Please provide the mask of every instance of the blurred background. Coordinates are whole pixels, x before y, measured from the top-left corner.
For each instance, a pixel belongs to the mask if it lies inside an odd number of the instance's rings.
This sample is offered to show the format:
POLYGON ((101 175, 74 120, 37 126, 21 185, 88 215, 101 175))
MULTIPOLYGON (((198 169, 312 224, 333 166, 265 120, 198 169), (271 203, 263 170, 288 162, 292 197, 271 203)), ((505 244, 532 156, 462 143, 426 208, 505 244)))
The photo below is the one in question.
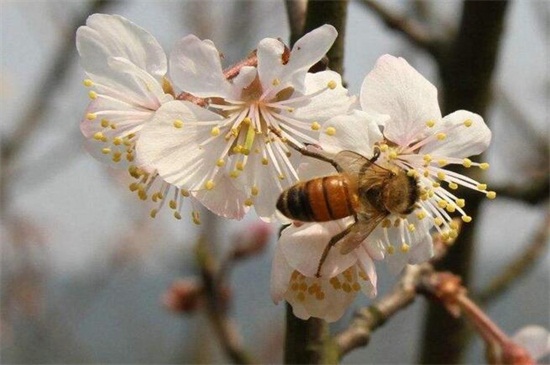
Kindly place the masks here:
MULTIPOLYGON (((217 254, 223 256, 241 233, 257 220, 253 213, 240 222, 228 222, 208 216, 200 227, 192 224, 191 219, 175 220, 167 210, 151 220, 149 202, 142 202, 126 188, 131 181, 124 171, 112 170, 85 153, 79 127, 88 99, 74 43, 74 32, 92 11, 123 15, 153 34, 168 52, 177 39, 190 33, 212 40, 224 54, 226 67, 245 57, 263 37, 288 39, 289 31, 284 1, 5 1, 0 2, 1 50, 0 86, 1 114, 1 282, 0 321, 1 359, 3 363, 197 363, 228 362, 204 312, 175 313, 162 304, 162 298, 175 279, 199 275, 194 248, 202 229, 209 229, 217 254)), ((493 130, 493 142, 485 159, 492 165, 486 178, 490 188, 510 193, 483 204, 477 227, 478 243, 475 253, 472 292, 484 287, 510 262, 533 246, 538 230, 541 242, 528 269, 500 296, 486 305, 489 315, 509 334, 530 323, 549 327, 549 256, 545 246, 547 242, 548 138, 550 89, 549 66, 550 3, 546 1, 515 1, 508 8, 493 85, 493 102, 485 117, 493 130), (530 188, 542 183, 543 193, 529 195, 530 188)), ((274 233, 268 248, 252 258, 238 263, 231 272, 231 299, 229 311, 246 347, 259 362, 281 362, 284 333, 284 305, 274 306, 268 293, 274 233)), ((382 53, 404 57, 437 86, 439 81, 433 60, 394 31, 387 28, 378 15, 360 1, 349 2, 345 47, 344 77, 351 93, 356 94, 364 77, 382 53)), ((417 359, 425 299, 421 298, 375 333, 369 346, 347 356, 343 363, 411 363, 417 359)), ((383 1, 387 9, 419 21, 430 31, 451 32, 458 24, 462 2, 383 1)), ((481 342, 474 337, 468 350, 468 363, 483 362, 481 342)), ((383 265, 379 265, 380 296, 396 282, 383 265)), ((346 326, 354 309, 369 304, 367 299, 359 296, 345 318, 333 325, 335 331, 346 326)))

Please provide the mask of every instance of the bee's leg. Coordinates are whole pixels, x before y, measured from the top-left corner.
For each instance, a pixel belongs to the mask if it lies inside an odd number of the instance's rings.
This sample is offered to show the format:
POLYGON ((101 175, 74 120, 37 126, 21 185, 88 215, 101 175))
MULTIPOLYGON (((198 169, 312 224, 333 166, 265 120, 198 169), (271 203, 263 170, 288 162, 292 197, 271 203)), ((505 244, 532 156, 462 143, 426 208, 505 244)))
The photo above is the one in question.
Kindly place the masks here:
MULTIPOLYGON (((330 158, 319 153, 308 150, 306 147, 301 147, 288 140, 283 137, 279 131, 272 127, 269 127, 270 131, 277 135, 281 139, 285 139, 286 143, 288 143, 292 148, 296 150, 303 155, 310 157, 315 158, 322 161, 327 162, 333 165, 335 169, 339 172, 343 172, 343 169, 337 162, 330 158)), ((310 144, 306 144, 306 146, 308 145, 310 144)))
POLYGON ((353 228, 357 223, 355 222, 339 233, 333 236, 325 247, 319 262, 315 276, 318 278, 321 276, 320 273, 322 266, 326 260, 326 259, 331 248, 348 234, 350 233, 353 228))
POLYGON ((365 163, 361 168, 360 172, 359 173, 360 176, 363 176, 370 166, 376 162, 379 157, 381 152, 378 146, 376 146, 374 147, 374 151, 373 158, 372 156, 369 160, 369 163, 365 163))

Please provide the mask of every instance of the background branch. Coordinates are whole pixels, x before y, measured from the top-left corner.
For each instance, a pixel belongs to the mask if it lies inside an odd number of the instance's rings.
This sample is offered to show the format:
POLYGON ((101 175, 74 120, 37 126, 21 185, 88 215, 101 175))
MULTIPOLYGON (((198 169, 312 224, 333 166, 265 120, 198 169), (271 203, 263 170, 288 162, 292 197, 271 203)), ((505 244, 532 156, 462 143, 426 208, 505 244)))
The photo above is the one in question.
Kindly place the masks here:
POLYGON ((307 0, 285 0, 285 5, 289 24, 290 32, 290 45, 292 45, 304 34, 305 16, 306 18, 307 4, 308 4, 307 0))
POLYGON ((550 179, 547 173, 539 179, 532 179, 528 183, 517 185, 512 184, 499 186, 490 185, 497 195, 500 198, 504 197, 520 201, 534 205, 539 204, 548 199, 550 192, 550 179))
POLYGON ((387 26, 403 35, 408 41, 431 54, 435 59, 439 58, 442 50, 442 45, 446 42, 442 39, 439 39, 430 34, 428 30, 420 24, 413 20, 394 12, 379 2, 371 0, 363 0, 361 3, 367 7, 383 21, 387 26))

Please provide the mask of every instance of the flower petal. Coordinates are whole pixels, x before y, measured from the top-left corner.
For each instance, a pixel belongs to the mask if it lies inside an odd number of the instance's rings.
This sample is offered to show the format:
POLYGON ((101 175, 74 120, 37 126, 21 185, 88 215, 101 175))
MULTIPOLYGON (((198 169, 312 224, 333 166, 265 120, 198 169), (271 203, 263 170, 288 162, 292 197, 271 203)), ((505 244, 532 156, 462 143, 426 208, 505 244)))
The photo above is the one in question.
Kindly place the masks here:
POLYGON ((319 136, 320 144, 327 153, 335 154, 343 150, 349 150, 360 154, 368 158, 372 156, 374 143, 382 140, 383 137, 377 124, 377 120, 370 114, 359 110, 353 110, 350 114, 338 116, 330 119, 323 126, 323 133, 319 136))
POLYGON ((258 46, 257 52, 258 64, 258 74, 260 81, 264 88, 269 88, 274 86, 274 80, 279 79, 280 75, 283 74, 283 67, 284 67, 282 58, 284 50, 284 45, 279 40, 271 38, 266 38, 261 40, 258 46))
POLYGON ((224 144, 212 143, 205 148, 199 146, 200 142, 210 138, 210 127, 201 125, 201 122, 220 121, 224 117, 188 102, 180 101, 173 101, 163 105, 141 131, 136 148, 141 161, 148 165, 155 167, 163 179, 169 183, 190 190, 202 190, 206 181, 213 178, 212 174, 217 160, 224 150, 224 144), (183 128, 175 128, 173 123, 177 120, 183 121, 183 128))
POLYGON ((373 259, 371 257, 367 252, 363 246, 359 246, 358 248, 354 250, 357 257, 359 266, 368 277, 369 285, 361 285, 366 295, 373 299, 377 294, 377 275, 373 259))
POLYGON ((535 325, 530 325, 521 329, 513 336, 512 340, 517 344, 525 348, 534 359, 539 359, 549 354, 550 354, 550 332, 543 327, 535 325))
POLYGON ((407 146, 426 130, 425 123, 430 120, 441 120, 441 115, 437 98, 437 89, 403 59, 385 55, 378 59, 374 68, 366 77, 362 84, 360 98, 362 109, 367 112, 374 112, 389 115, 391 119, 385 124, 384 133, 386 138, 402 146, 407 146))
MULTIPOLYGON (((292 225, 283 230, 279 241, 286 258, 291 266, 307 277, 314 277, 317 271, 318 266, 322 253, 332 237, 344 229, 350 219, 336 221, 326 222, 322 224, 318 223, 306 223, 298 227, 292 225)), ((351 254, 345 255, 340 255, 338 247, 334 247, 330 250, 321 270, 321 277, 326 278, 334 277, 348 268, 356 262, 356 256, 351 254)))
POLYGON ((159 82, 167 72, 167 63, 166 56, 161 46, 151 34, 130 21, 118 15, 94 14, 87 18, 86 26, 78 27, 76 38, 76 45, 81 58, 81 63, 86 72, 93 76, 109 78, 112 72, 107 62, 110 57, 120 57, 126 59, 155 77, 159 82))
POLYGON ((272 299, 276 305, 282 298, 283 300, 284 295, 288 289, 288 287, 292 272, 294 271, 287 261, 282 251, 281 245, 277 244, 275 248, 274 256, 273 257, 271 274, 270 291, 272 299))
POLYGON ((443 141, 436 140, 427 144, 421 148, 420 153, 459 158, 463 158, 479 154, 487 149, 491 140, 491 132, 480 115, 464 110, 460 110, 445 116, 439 126, 436 124, 437 130, 445 131, 452 128, 443 141), (473 122, 469 128, 463 124, 467 121, 473 122))
POLYGON ((201 40, 192 34, 183 38, 177 42, 170 56, 170 74, 175 84, 183 90, 199 97, 221 97, 226 98, 230 96, 232 90, 230 82, 227 81, 223 73, 219 52, 210 40, 201 40))
POLYGON ((215 188, 211 190, 202 189, 194 193, 194 197, 204 206, 215 214, 227 218, 241 220, 249 209, 244 204, 246 197, 245 193, 237 187, 235 185, 231 179, 225 173, 220 172, 214 180, 215 188))

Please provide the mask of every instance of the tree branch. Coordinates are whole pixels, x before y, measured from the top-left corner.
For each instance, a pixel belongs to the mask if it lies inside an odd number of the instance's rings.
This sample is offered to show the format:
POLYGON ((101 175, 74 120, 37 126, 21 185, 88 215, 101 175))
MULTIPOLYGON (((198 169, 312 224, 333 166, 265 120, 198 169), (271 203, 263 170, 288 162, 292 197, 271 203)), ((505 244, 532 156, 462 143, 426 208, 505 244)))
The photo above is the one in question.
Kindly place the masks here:
POLYGON ((370 341, 372 332, 383 325, 387 320, 399 311, 405 308, 414 302, 417 292, 416 288, 420 281, 420 278, 430 272, 432 268, 430 264, 424 265, 408 266, 404 274, 399 282, 392 291, 379 300, 376 301, 371 305, 356 312, 355 316, 350 326, 335 337, 335 341, 339 349, 339 357, 341 358, 354 349, 359 347, 366 346, 370 341))
POLYGON ((285 0, 285 6, 287 11, 287 15, 289 23, 290 33, 290 45, 292 45, 303 35, 304 31, 305 20, 307 8, 308 0, 285 0))
POLYGON ((519 185, 506 185, 498 186, 490 185, 497 194, 498 197, 504 197, 524 202, 532 205, 536 205, 541 203, 548 199, 550 192, 550 179, 547 173, 539 179, 534 179, 525 184, 519 185))
POLYGON ((440 57, 442 49, 442 45, 445 43, 444 39, 439 39, 430 34, 426 28, 413 20, 401 15, 397 14, 383 5, 376 1, 370 0, 364 0, 360 2, 370 9, 374 13, 390 28, 400 33, 409 41, 421 49, 426 51, 436 59, 440 57))
POLYGON ((483 289, 475 296, 481 304, 486 304, 493 301, 507 291, 513 283, 533 269, 534 265, 538 259, 542 257, 545 249, 547 249, 549 242, 550 212, 547 212, 545 219, 534 235, 531 243, 529 244, 521 255, 511 262, 483 289))

